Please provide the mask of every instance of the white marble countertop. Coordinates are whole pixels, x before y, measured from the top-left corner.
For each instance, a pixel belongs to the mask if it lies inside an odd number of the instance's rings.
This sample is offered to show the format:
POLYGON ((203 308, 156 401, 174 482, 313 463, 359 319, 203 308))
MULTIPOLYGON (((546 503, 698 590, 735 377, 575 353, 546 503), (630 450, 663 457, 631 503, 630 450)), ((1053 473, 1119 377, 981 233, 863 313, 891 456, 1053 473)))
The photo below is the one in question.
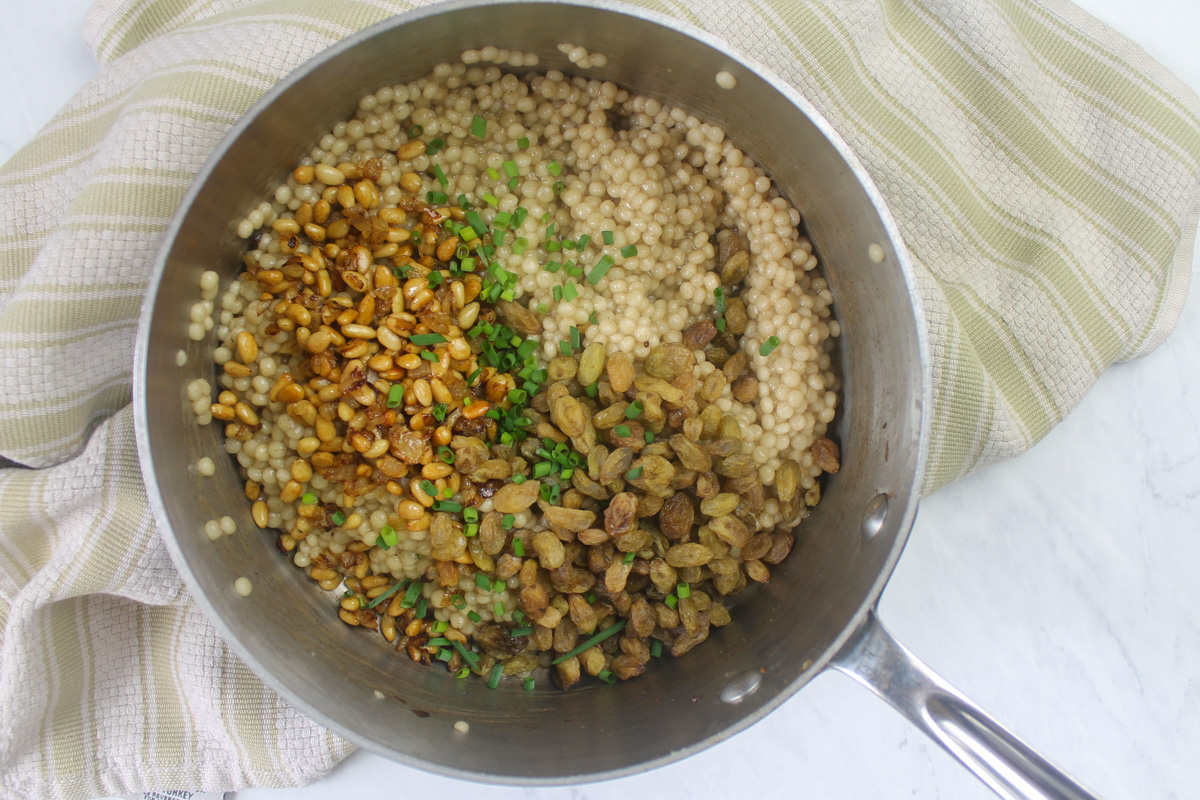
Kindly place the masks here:
MULTIPOLYGON (((935 669, 1017 733, 1106 798, 1196 798, 1200 741, 1200 441, 1200 290, 1196 286, 1175 335, 1149 357, 1111 369, 1071 416, 1030 452, 1008 463, 988 468, 928 498, 881 604, 881 616, 898 637, 935 669)), ((488 798, 603 800, 640 795, 660 798, 795 797, 863 800, 912 796, 969 800, 993 797, 982 785, 883 703, 842 675, 825 674, 757 726, 693 758, 637 777, 568 789, 487 788, 488 798)), ((5 4, 6 23, 0 30, 0 163, 35 132, 96 69, 78 31, 90 0, 42 0, 5 4)), ((1194 87, 1200 88, 1200 4, 1192 0, 1083 0, 1080 4, 1140 43, 1194 87)), ((428 791, 445 797, 482 788, 414 771, 360 751, 316 785, 302 789, 238 791, 238 800, 306 800, 428 791)))

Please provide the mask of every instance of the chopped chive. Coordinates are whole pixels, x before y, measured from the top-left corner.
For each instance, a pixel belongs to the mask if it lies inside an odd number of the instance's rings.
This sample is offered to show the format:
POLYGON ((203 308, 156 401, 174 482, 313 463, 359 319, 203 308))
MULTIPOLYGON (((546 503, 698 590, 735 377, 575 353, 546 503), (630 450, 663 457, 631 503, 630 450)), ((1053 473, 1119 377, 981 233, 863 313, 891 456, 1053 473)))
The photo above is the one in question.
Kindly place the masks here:
POLYGON ((590 592, 585 596, 585 600, 590 604, 596 603, 597 598, 594 592, 590 592))
POLYGON ((437 354, 431 351, 426 350, 420 352, 420 357, 425 360, 433 362, 437 362, 440 360, 437 354))
POLYGON ((506 212, 498 212, 493 219, 493 228, 508 228, 511 223, 512 219, 511 215, 506 212))
POLYGON ((470 620, 477 623, 481 621, 482 617, 476 612, 472 610, 473 611, 468 611, 467 615, 470 620))
POLYGON ((463 512, 464 519, 468 522, 477 522, 479 518, 478 513, 479 515, 478 509, 474 507, 468 507, 463 512))
POLYGON ((307 505, 313 505, 317 503, 318 499, 315 493, 311 492, 306 492, 308 493, 304 493, 301 499, 302 504, 307 505))
POLYGON ((477 211, 472 210, 467 212, 465 216, 465 220, 478 235, 482 236, 488 232, 488 228, 477 211))
POLYGON ((759 351, 760 355, 765 357, 775 350, 780 344, 780 339, 776 336, 771 336, 760 346, 759 351))
POLYGON ((637 255, 638 251, 635 245, 627 245, 620 250, 621 256, 625 258, 629 258, 637 255))
POLYGON ((517 404, 524 403, 528 396, 524 390, 518 389, 514 389, 509 391, 507 398, 512 403, 517 404))
POLYGON ((408 130, 408 134, 410 139, 414 139, 418 137, 424 133, 424 128, 420 125, 414 125, 408 130))
POLYGON ((500 176, 498 172, 495 168, 490 167, 486 170, 486 174, 493 180, 498 181, 500 180, 500 176))
POLYGON ((518 148, 522 150, 527 149, 530 145, 530 140, 526 137, 520 137, 517 141, 518 148))
POLYGON ((529 677, 525 677, 523 683, 525 691, 534 691, 535 687, 535 679, 531 676, 527 676, 529 677))
POLYGON ((389 525, 384 525, 381 529, 379 535, 379 540, 383 542, 384 546, 391 548, 398 543, 398 537, 393 527, 389 525))
POLYGON ((502 164, 505 174, 511 178, 514 178, 518 176, 518 166, 514 160, 508 160, 502 164))
POLYGON ((556 182, 552 185, 552 190, 554 194, 561 194, 565 189, 565 182, 560 180, 556 182))
POLYGON ((631 437, 631 430, 629 426, 625 425, 618 425, 613 429, 616 434, 621 437, 626 438, 631 437))
POLYGON ((461 210, 465 211, 470 208, 470 202, 468 198, 465 194, 459 194, 456 201, 459 206, 461 210))
POLYGON ((569 340, 564 339, 560 341, 560 351, 563 355, 568 356, 572 355, 574 351, 569 340))
POLYGON ((453 490, 448 487, 444 489, 441 494, 443 498, 448 499, 453 496, 453 490))
POLYGON ((479 139, 484 139, 486 134, 486 129, 487 123, 486 119, 476 114, 473 118, 471 131, 473 136, 479 139))
POLYGON ((561 262, 552 260, 547 262, 543 266, 543 270, 552 274, 557 272, 562 266, 561 262))
POLYGON ((585 388, 585 391, 588 396, 593 398, 597 397, 598 393, 598 380, 585 388))
POLYGON ((438 448, 438 458, 447 464, 453 464, 455 459, 455 455, 453 450, 447 446, 443 445, 438 448))
POLYGON ((476 260, 472 257, 462 258, 460 265, 461 272, 473 272, 476 260))
POLYGON ((340 526, 346 521, 347 517, 346 513, 342 510, 338 510, 331 515, 331 521, 336 525, 340 526))
POLYGON ((422 587, 422 583, 418 581, 414 581, 409 586, 401 603, 403 608, 412 608, 421 592, 422 587))
POLYGON ((502 601, 495 601, 493 608, 494 615, 497 617, 503 616, 506 612, 505 606, 502 601))
POLYGON ((444 279, 440 271, 431 271, 428 276, 428 288, 432 289, 436 288, 442 284, 444 279))
POLYGON ((561 168, 556 160, 551 160, 547 166, 548 170, 552 175, 557 176, 561 175, 561 168))
POLYGON ((506 514, 502 516, 501 527, 505 530, 510 530, 513 528, 515 521, 515 516, 512 514, 506 514))
POLYGON ((513 552, 516 557, 524 557, 525 553, 524 544, 523 540, 519 539, 513 539, 513 552))
POLYGON ((449 626, 448 621, 442 620, 438 620, 432 624, 430 630, 434 633, 441 633, 447 630, 449 626))
POLYGON ((513 213, 513 228, 519 228, 523 223, 529 211, 526 208, 518 206, 513 213))
POLYGON ((468 538, 472 538, 477 535, 479 527, 479 523, 467 523, 464 528, 464 536, 468 538))
POLYGON ((488 688, 493 689, 497 688, 503 673, 504 668, 502 663, 498 663, 493 666, 487 682, 488 688))
POLYGON ((650 444, 654 442, 655 438, 653 432, 647 430, 644 437, 646 444, 650 444))
POLYGON ((655 658, 661 657, 662 649, 662 642, 658 639, 652 639, 650 646, 650 655, 655 658))
POLYGON ((492 592, 497 594, 505 590, 507 587, 506 583, 502 579, 496 578, 492 583, 492 592))
POLYGON ((497 206, 499 201, 495 196, 489 193, 485 193, 483 196, 483 200, 490 205, 497 206))
POLYGON ((678 601, 674 594, 670 594, 665 598, 664 602, 668 607, 672 609, 676 608, 678 601))
POLYGON ((460 595, 452 595, 451 601, 455 608, 460 609, 464 608, 466 604, 464 598, 460 595))
POLYGON ((390 587, 388 591, 387 591, 367 604, 367 608, 373 608, 381 603, 390 597, 403 587, 405 582, 401 581, 390 587))
POLYGON ((419 598, 415 608, 415 617, 424 619, 427 609, 427 603, 426 598, 422 596, 419 598))
POLYGON ((453 657, 452 651, 448 649, 441 649, 436 656, 438 660, 445 662, 449 662, 453 657))
POLYGON ((685 599, 690 597, 691 593, 689 584, 685 582, 680 582, 676 588, 676 594, 679 599, 685 599))
POLYGON ((627 406, 625 413, 626 418, 630 420, 636 419, 644 410, 641 402, 636 400, 627 406))
POLYGON ((719 332, 724 332, 726 329, 726 321, 724 317, 718 317, 715 322, 715 326, 719 332))
POLYGON ((640 478, 643 473, 643 468, 641 465, 630 470, 626 474, 626 480, 632 481, 640 478))
POLYGON ((429 497, 433 498, 437 498, 438 494, 438 491, 435 485, 429 480, 421 480, 418 485, 421 491, 429 497))
POLYGON ((434 173, 436 178, 443 189, 447 189, 449 185, 449 182, 445 174, 440 165, 434 164, 434 173))
POLYGON ((602 642, 615 635, 625 628, 627 620, 622 619, 607 629, 589 638, 582 643, 566 653, 553 660, 551 665, 556 665, 574 656, 578 655, 593 646, 602 642))
POLYGON ((474 668, 478 665, 479 659, 478 654, 466 649, 465 645, 454 639, 452 643, 454 647, 459 653, 467 664, 474 668))
POLYGON ((552 289, 552 295, 555 302, 561 302, 563 297, 562 292, 562 286, 554 286, 552 289))
POLYGON ((444 421, 448 410, 446 403, 436 403, 431 410, 432 416, 439 422, 444 421))
POLYGON ((605 254, 597 263, 587 277, 588 282, 596 286, 613 265, 615 261, 612 256, 605 254))
POLYGON ((470 668, 465 666, 458 669, 454 674, 454 678, 461 680, 467 678, 470 674, 470 668))
POLYGON ((726 298, 723 288, 719 287, 714 290, 714 302, 716 310, 721 314, 726 313, 726 298))
POLYGON ((528 242, 526 238, 522 237, 518 237, 515 241, 512 248, 514 255, 523 255, 528 247, 528 242))
POLYGON ((544 248, 549 252, 560 252, 562 248, 560 242, 551 241, 544 244, 544 248))
POLYGON ((598 673, 597 677, 601 680, 609 684, 613 684, 618 680, 614 673, 607 669, 603 669, 598 673))
POLYGON ((512 614, 513 619, 519 624, 522 625, 527 623, 528 619, 524 612, 519 609, 515 609, 512 614))
POLYGON ((519 178, 513 177, 508 181, 507 185, 510 190, 511 191, 516 189, 519 183, 519 178))
POLYGON ((576 244, 576 249, 581 252, 587 247, 590 241, 590 235, 584 234, 578 240, 576 244))
MULTIPOLYGON (((570 338, 572 347, 576 350, 580 349, 581 343, 580 338, 580 334, 576 326, 570 326, 570 338)), ((565 290, 564 291, 564 297, 566 297, 565 290)))
POLYGON ((475 582, 478 588, 489 590, 491 586, 491 580, 484 572, 477 572, 475 578, 475 582))
POLYGON ((435 502, 433 510, 450 513, 456 513, 462 511, 463 507, 460 503, 445 500, 435 502))
POLYGON ((431 191, 426 194, 428 204, 429 203, 435 205, 440 205, 448 202, 448 195, 443 192, 431 191))
POLYGON ((447 145, 444 139, 439 138, 435 138, 428 143, 426 149, 426 155, 433 156, 447 145))
POLYGON ((631 552, 624 555, 623 563, 627 565, 631 564, 635 561, 636 554, 635 552, 631 552))
POLYGON ((444 637, 436 637, 429 640, 426 644, 427 647, 431 647, 450 646, 450 640, 444 637))
POLYGON ((602 232, 602 240, 605 245, 612 245, 614 242, 614 235, 612 231, 607 230, 602 232))

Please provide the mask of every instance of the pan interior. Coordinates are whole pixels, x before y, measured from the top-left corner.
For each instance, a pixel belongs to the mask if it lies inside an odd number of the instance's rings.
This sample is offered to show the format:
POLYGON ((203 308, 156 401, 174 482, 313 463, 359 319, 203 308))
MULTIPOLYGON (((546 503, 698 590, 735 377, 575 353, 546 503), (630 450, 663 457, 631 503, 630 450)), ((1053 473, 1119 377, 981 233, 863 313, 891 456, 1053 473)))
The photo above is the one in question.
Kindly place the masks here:
POLYGON ((909 529, 920 468, 925 368, 911 279, 882 206, 861 169, 808 106, 705 37, 698 38, 662 18, 608 4, 454 3, 397 18, 342 43, 283 82, 223 143, 180 210, 141 329, 138 384, 139 430, 148 487, 170 549, 210 618, 258 675, 318 720, 374 752, 441 773, 504 782, 560 782, 610 777, 686 755, 756 720, 819 670, 881 589, 909 529), (739 604, 731 623, 682 660, 662 659, 636 681, 529 693, 508 682, 491 691, 480 680, 454 681, 445 671, 415 666, 381 641, 337 622, 333 599, 301 576, 252 523, 235 462, 223 456, 221 426, 196 427, 185 392, 188 380, 211 377, 211 342, 189 342, 186 322, 202 270, 215 268, 227 282, 237 272, 245 243, 234 232, 235 220, 261 201, 332 124, 352 113, 359 96, 380 86, 414 79, 464 50, 490 44, 540 54, 539 68, 578 72, 556 48, 564 40, 609 56, 607 67, 586 71, 719 124, 766 168, 781 190, 802 213, 830 284, 843 333, 840 349, 844 396, 836 431, 844 468, 825 485, 824 499, 798 531, 797 546, 766 586, 756 587, 739 604), (874 537, 861 533, 868 505, 880 493, 889 495, 889 512, 874 537), (231 514, 242 533, 213 543, 203 534, 204 520, 231 514), (757 689, 736 704, 721 700, 723 688, 749 675, 762 676, 757 689), (188 468, 206 454, 218 463, 215 477, 195 479, 188 468), (255 590, 245 599, 232 590, 237 576, 249 577, 255 590), (736 76, 735 90, 717 88, 719 70, 736 76), (881 245, 886 259, 877 264, 867 256, 871 244, 881 245), (466 738, 452 729, 459 719, 471 725, 466 738), (175 366, 180 349, 190 354, 185 368, 175 366))

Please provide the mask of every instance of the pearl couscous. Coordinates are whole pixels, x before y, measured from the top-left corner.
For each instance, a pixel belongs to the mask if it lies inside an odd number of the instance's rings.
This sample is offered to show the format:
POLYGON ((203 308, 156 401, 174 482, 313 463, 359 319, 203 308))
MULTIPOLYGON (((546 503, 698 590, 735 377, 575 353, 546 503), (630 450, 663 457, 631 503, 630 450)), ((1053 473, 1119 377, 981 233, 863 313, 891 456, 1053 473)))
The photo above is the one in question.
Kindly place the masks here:
MULTIPOLYGON (((768 573, 792 548, 790 529, 819 498, 818 476, 838 469, 837 447, 824 435, 835 414, 838 385, 828 350, 840 330, 800 218, 761 169, 715 126, 609 83, 550 72, 516 77, 494 64, 534 65, 537 56, 484 47, 414 83, 383 87, 359 101, 357 113, 324 136, 273 194, 236 225, 250 244, 242 274, 220 294, 216 272, 205 272, 187 324, 197 342, 217 330, 218 397, 205 377, 189 382, 186 396, 199 422, 226 424, 226 451, 240 463, 256 526, 278 531, 278 546, 322 588, 341 591, 339 615, 347 625, 373 627, 415 661, 443 660, 459 678, 475 672, 490 682, 550 665, 564 689, 587 673, 608 681, 636 676, 664 647, 681 656, 730 619, 724 600, 768 573)), ((564 44, 576 66, 602 66, 601 57, 564 44)), ((214 540, 235 530, 232 518, 223 517, 204 526, 214 540)), ((198 474, 215 472, 207 457, 198 474)))

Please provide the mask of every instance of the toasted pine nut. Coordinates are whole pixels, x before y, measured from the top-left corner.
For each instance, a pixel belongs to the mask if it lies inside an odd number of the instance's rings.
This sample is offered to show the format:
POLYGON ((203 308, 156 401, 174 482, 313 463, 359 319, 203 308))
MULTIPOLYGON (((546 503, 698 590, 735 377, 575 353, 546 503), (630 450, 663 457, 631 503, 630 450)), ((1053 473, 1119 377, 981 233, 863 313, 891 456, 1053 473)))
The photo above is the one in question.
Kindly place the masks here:
POLYGON ((317 567, 313 566, 310 571, 309 576, 312 580, 319 581, 334 579, 338 577, 338 573, 331 569, 323 567, 317 567))
POLYGON ((478 302, 472 302, 464 306, 458 317, 458 326, 464 331, 470 329, 474 324, 478 317, 480 306, 478 302))
POLYGON ((223 366, 224 372, 234 378, 247 377, 251 375, 250 367, 232 360, 227 362, 223 366))
POLYGON ((337 186, 345 183, 346 177, 341 171, 334 167, 324 164, 316 164, 314 168, 314 172, 316 179, 329 186, 337 186))
POLYGON ((280 495, 280 500, 285 503, 291 503, 301 496, 303 492, 303 488, 301 484, 294 480, 289 480, 282 489, 280 495))
POLYGON ((257 342, 253 334, 247 331, 240 331, 236 338, 236 347, 239 359, 245 364, 252 364, 257 358, 259 350, 257 342))
POLYGON ((457 360, 465 360, 470 357, 471 353, 470 345, 462 338, 451 339, 447 347, 448 352, 451 358, 457 360))
POLYGON ((347 624, 353 626, 359 626, 359 621, 357 615, 343 608, 339 610, 338 614, 340 619, 347 624))
POLYGON ((433 438, 434 443, 439 446, 444 446, 448 445, 453 437, 452 431, 449 427, 442 425, 437 428, 434 433, 433 438))
POLYGON ((255 523, 259 528, 266 528, 268 523, 269 510, 266 501, 258 500, 251 506, 252 516, 255 523))
POLYGON ((381 438, 376 441, 363 455, 370 459, 376 459, 381 457, 388 452, 390 445, 389 440, 381 438))
POLYGON ((464 408, 462 416, 467 419, 476 419, 487 413, 491 407, 490 403, 480 400, 475 400, 468 406, 464 408))
POLYGON ((456 236, 452 236, 440 243, 436 251, 437 258, 444 262, 450 261, 454 256, 459 243, 459 238, 456 236))
POLYGON ((312 469, 308 462, 302 459, 297 459, 291 464, 290 473, 295 480, 305 483, 312 479, 313 473, 312 469))
POLYGON ((448 404, 453 403, 453 396, 442 380, 438 378, 433 378, 430 382, 430 386, 433 398, 436 402, 448 404))
POLYGON ((293 177, 297 183, 304 185, 310 184, 314 180, 315 171, 314 167, 310 165, 303 165, 295 168, 293 172, 293 177))
POLYGON ((396 225, 403 224, 407 218, 407 214, 402 209, 396 208, 384 208, 379 210, 378 214, 379 218, 391 225, 396 225))
POLYGON ((246 424, 252 426, 257 425, 259 420, 256 412, 250 406, 243 402, 238 402, 234 409, 237 417, 246 424))
POLYGON ((397 513, 402 519, 409 520, 418 519, 425 513, 422 505, 414 500, 406 499, 397 502, 397 513))
POLYGON ((413 393, 419 404, 426 407, 431 406, 433 401, 431 386, 427 380, 422 378, 414 381, 413 388, 413 393))
POLYGON ((423 466, 422 471, 422 476, 427 479, 434 480, 445 478, 449 476, 453 471, 453 467, 443 462, 435 461, 423 466))
POLYGON ((327 221, 332 211, 332 207, 329 201, 322 199, 313 205, 312 222, 323 226, 327 221))
POLYGON ((348 208, 356 203, 355 193, 352 187, 347 185, 338 186, 337 197, 338 204, 344 208, 348 208))
POLYGON ((314 453, 320 447, 320 439, 313 437, 306 437, 299 440, 297 444, 297 452, 302 456, 306 457, 314 453))
POLYGON ((402 146, 397 152, 397 158, 402 161, 413 159, 424 153, 426 149, 426 144, 423 140, 417 139, 413 139, 402 146))
POLYGON ((413 370, 417 368, 421 365, 422 360, 418 354, 411 353, 402 355, 395 359, 396 366, 406 370, 413 370))
POLYGON ((278 218, 272 224, 272 229, 281 236, 285 238, 300 233, 301 226, 293 219, 289 218, 278 218))
POLYGON ((310 223, 304 227, 304 232, 313 242, 324 242, 326 238, 326 232, 325 228, 318 224, 314 223, 310 223))
MULTIPOLYGON (((376 330, 370 326, 354 323, 349 324, 343 324, 341 328, 343 335, 350 339, 374 339, 376 336, 376 330)), ((351 313, 356 320, 357 314, 351 310, 346 313, 351 313)))
POLYGON ((354 195, 356 199, 364 208, 371 209, 376 207, 379 203, 380 199, 379 192, 374 182, 369 179, 364 179, 357 182, 354 187, 354 195))
POLYGON ((235 417, 235 413, 232 407, 218 403, 215 403, 210 406, 210 412, 213 417, 222 421, 232 421, 235 417))

